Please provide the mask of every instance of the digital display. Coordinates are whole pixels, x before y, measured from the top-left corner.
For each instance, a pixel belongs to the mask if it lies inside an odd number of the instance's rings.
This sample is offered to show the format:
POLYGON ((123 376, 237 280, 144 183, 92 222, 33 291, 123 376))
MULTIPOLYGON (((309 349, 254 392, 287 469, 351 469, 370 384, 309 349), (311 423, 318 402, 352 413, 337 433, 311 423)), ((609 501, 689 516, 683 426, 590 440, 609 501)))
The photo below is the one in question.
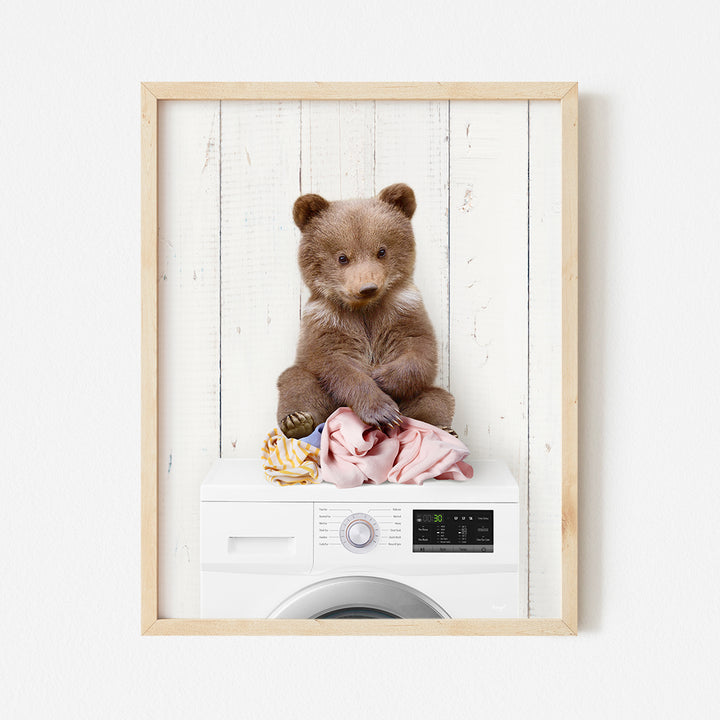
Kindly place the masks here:
POLYGON ((493 552, 493 510, 466 509, 464 510, 413 510, 413 552, 493 552))
POLYGON ((421 515, 422 520, 421 521, 425 523, 441 523, 443 520, 443 515, 440 513, 436 513, 432 514, 425 514, 421 515))

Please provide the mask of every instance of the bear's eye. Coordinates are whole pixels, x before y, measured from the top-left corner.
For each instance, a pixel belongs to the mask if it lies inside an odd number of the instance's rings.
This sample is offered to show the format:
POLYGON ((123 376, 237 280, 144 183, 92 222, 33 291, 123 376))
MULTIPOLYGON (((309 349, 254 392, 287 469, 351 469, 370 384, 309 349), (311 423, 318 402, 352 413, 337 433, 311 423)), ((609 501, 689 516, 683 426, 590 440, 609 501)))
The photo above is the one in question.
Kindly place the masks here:
POLYGON ((386 253, 386 249, 384 248, 380 248, 377 254, 378 259, 379 258, 381 258, 385 257, 386 253))
POLYGON ((348 264, 349 261, 346 255, 342 254, 338 257, 338 262, 343 265, 348 264))

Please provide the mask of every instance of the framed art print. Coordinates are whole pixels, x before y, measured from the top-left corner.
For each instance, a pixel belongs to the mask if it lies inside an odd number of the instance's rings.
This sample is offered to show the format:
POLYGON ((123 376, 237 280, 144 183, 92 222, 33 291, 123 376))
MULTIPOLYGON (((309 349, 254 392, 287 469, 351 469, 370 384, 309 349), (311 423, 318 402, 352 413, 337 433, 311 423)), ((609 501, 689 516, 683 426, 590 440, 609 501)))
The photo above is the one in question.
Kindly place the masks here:
MULTIPOLYGON (((142 634, 359 634, 568 635, 577 633, 577 325, 578 89, 575 83, 143 83, 142 87, 142 634), (384 268, 401 254, 394 222, 414 234, 415 258, 402 260, 414 284, 396 302, 422 302, 437 342, 436 392, 455 396, 453 427, 475 477, 341 487, 326 462, 325 472, 303 486, 268 482, 263 474, 263 444, 278 426, 278 377, 294 363, 301 324, 314 312, 328 333, 341 322, 308 288, 298 263, 298 246, 333 235, 333 264, 312 272, 336 274, 352 263, 359 237, 373 237, 373 262, 384 268), (324 220, 308 231, 310 220, 323 213, 324 220)), ((385 280, 358 275, 357 294, 381 294, 385 280)), ((286 436, 279 431, 281 451, 290 453, 286 436)), ((399 321, 389 328, 414 334, 399 321)))

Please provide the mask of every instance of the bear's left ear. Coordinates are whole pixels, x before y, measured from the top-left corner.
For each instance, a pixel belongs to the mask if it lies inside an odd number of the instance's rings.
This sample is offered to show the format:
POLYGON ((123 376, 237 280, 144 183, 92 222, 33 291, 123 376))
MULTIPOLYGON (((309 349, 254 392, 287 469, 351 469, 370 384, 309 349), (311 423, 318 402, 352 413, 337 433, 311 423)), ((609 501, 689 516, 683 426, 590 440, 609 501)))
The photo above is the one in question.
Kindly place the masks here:
POLYGON ((403 183, 396 183, 385 188, 379 193, 378 198, 382 201, 394 206, 410 219, 413 215, 417 206, 413 190, 407 185, 403 183))

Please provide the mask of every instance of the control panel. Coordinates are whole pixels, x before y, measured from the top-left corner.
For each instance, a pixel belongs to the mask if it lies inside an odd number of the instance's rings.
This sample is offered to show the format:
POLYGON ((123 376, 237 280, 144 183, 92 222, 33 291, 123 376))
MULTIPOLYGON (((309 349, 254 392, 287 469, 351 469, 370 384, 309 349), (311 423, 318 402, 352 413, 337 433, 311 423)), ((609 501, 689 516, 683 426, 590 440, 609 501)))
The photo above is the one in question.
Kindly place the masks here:
POLYGON ((388 547, 399 548, 402 544, 403 511, 401 507, 388 504, 376 504, 372 506, 358 506, 327 504, 316 504, 315 514, 316 522, 316 537, 319 548, 339 548, 354 553, 369 553, 377 548, 388 547))
POLYGON ((451 509, 413 509, 413 552, 473 552, 492 553, 494 548, 494 513, 492 509, 451 509))
POLYGON ((388 571, 424 574, 478 572, 511 567, 517 564, 518 540, 518 512, 516 503, 376 503, 339 502, 335 503, 313 503, 314 531, 313 567, 316 572, 343 567, 352 570, 373 568, 374 572, 388 571))

